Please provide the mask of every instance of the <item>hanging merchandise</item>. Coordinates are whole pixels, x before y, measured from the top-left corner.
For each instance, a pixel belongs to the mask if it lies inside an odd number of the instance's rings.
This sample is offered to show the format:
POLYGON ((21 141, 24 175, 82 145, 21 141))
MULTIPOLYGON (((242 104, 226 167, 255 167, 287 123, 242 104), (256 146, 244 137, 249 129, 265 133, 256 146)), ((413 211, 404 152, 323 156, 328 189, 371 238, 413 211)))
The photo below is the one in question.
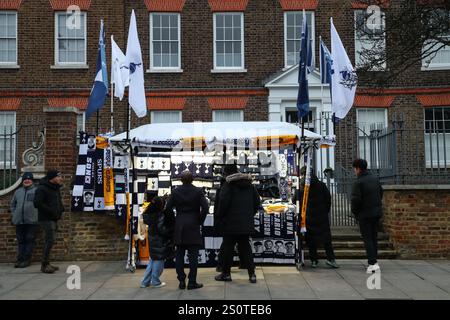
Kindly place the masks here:
POLYGON ((107 138, 103 137, 97 137, 84 132, 80 132, 80 143, 77 167, 72 196, 72 201, 71 210, 74 212, 88 211, 89 212, 101 212, 114 209, 114 185, 112 167, 112 150, 107 138), (105 196, 106 195, 108 204, 105 206, 105 196))

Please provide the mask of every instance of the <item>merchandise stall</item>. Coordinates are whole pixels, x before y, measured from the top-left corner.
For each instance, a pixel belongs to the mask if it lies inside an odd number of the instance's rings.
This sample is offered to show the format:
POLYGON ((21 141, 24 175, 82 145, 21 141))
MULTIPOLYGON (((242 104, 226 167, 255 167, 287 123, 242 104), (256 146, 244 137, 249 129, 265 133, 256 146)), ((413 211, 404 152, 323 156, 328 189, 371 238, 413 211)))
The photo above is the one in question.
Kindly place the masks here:
POLYGON ((130 239, 129 268, 133 271, 136 265, 146 265, 148 261, 148 245, 146 241, 146 228, 142 220, 142 212, 152 197, 170 195, 172 189, 181 184, 180 177, 184 170, 190 170, 194 177, 194 185, 203 189, 210 204, 210 210, 202 229, 205 244, 199 255, 199 266, 216 266, 218 253, 223 239, 215 234, 213 210, 215 197, 221 183, 223 166, 227 163, 237 163, 240 172, 252 174, 254 184, 263 200, 262 208, 255 216, 255 233, 252 237, 252 247, 256 263, 294 264, 298 258, 298 245, 295 234, 296 206, 291 203, 293 193, 298 184, 298 169, 301 162, 305 163, 298 151, 334 145, 334 138, 324 137, 307 130, 303 132, 299 127, 288 123, 268 122, 215 122, 213 123, 193 123, 149 124, 110 138, 113 148, 113 166, 115 185, 115 206, 116 216, 126 221, 126 238, 130 239))

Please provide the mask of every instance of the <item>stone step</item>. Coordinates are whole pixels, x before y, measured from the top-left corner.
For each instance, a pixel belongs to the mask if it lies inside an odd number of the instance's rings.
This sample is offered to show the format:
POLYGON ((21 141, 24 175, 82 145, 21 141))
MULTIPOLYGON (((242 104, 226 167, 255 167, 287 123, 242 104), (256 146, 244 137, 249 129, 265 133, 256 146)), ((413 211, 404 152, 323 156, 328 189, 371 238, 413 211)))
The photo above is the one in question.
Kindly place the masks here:
MULTIPOLYGON (((366 259, 367 257, 365 250, 361 249, 362 250, 351 250, 335 249, 334 252, 337 260, 338 259, 366 259)), ((397 257, 397 253, 393 250, 378 250, 378 259, 394 259, 397 257)), ((324 250, 318 250, 318 254, 319 258, 323 258, 322 259, 326 257, 325 252, 324 250)), ((305 259, 309 258, 308 250, 306 248, 305 253, 305 259)))
MULTIPOLYGON (((335 249, 364 249, 364 245, 363 241, 349 241, 333 240, 332 244, 335 249)), ((380 240, 382 241, 378 241, 378 249, 393 249, 392 245, 389 241, 385 240, 380 240)))

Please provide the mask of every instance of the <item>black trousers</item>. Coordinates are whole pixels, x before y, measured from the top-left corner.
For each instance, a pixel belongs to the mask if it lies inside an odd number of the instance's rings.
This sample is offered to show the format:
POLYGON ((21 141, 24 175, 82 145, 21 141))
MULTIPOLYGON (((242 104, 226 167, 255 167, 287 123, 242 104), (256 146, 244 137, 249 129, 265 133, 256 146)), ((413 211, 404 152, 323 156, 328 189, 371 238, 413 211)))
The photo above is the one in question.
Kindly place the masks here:
MULTIPOLYGON (((318 261, 317 246, 317 244, 315 242, 311 241, 312 242, 308 243, 309 252, 309 256, 311 261, 318 261)), ((327 260, 335 260, 335 256, 334 251, 332 246, 332 242, 331 241, 329 242, 324 243, 324 247, 326 254, 327 260)))
POLYGON ((380 218, 368 218, 366 219, 360 219, 359 222, 360 231, 364 242, 366 252, 368 259, 368 264, 371 265, 377 263, 377 231, 378 223, 380 218))
POLYGON ((25 261, 30 260, 35 246, 35 240, 37 228, 37 225, 33 224, 23 224, 16 226, 16 236, 18 243, 17 261, 25 261))
POLYGON ((54 221, 41 221, 40 224, 44 232, 45 236, 44 235, 45 241, 42 258, 42 264, 46 265, 49 264, 50 260, 50 253, 53 246, 56 240, 57 223, 54 221))
MULTIPOLYGON (((219 267, 223 268, 224 262, 224 243, 222 242, 218 255, 218 264, 217 262, 218 267, 219 267)), ((248 268, 244 261, 245 261, 245 258, 243 258, 240 250, 239 249, 237 253, 239 257, 239 265, 241 269, 246 269, 248 268)), ((234 256, 234 251, 233 254, 234 256)))
POLYGON ((176 259, 175 263, 176 267, 177 277, 180 282, 185 282, 186 276, 184 269, 184 259, 186 250, 188 251, 189 265, 190 270, 188 275, 189 283, 193 284, 196 283, 198 262, 198 257, 200 246, 196 245, 188 245, 184 246, 177 246, 176 253, 176 259))
POLYGON ((223 238, 224 254, 224 258, 223 273, 230 274, 233 261, 235 244, 236 245, 237 243, 239 255, 242 260, 242 264, 247 267, 249 275, 253 274, 255 271, 255 266, 253 258, 253 255, 249 241, 249 235, 225 235, 223 238))

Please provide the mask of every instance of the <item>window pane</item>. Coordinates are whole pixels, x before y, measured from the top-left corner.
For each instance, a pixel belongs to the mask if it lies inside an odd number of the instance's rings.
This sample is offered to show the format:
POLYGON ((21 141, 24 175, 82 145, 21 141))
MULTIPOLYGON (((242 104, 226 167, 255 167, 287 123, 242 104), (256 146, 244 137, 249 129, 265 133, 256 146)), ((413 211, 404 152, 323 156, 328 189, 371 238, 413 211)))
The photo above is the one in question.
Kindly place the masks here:
POLYGON ((240 54, 241 52, 241 43, 239 42, 234 42, 234 46, 233 44, 234 50, 232 51, 236 54, 240 54))
POLYGON ((162 45, 162 52, 163 54, 167 54, 170 53, 170 44, 166 42, 163 42, 162 45))
POLYGON ((435 120, 441 120, 443 119, 443 115, 442 112, 443 112, 442 108, 435 108, 434 112, 435 110, 434 117, 435 115, 435 120))
POLYGON ((171 57, 171 67, 178 67, 178 54, 172 54, 171 57))
POLYGON ((164 28, 168 28, 169 26, 169 21, 170 17, 167 15, 162 15, 162 27, 164 28))
POLYGON ((295 41, 287 41, 287 49, 288 53, 291 53, 296 52, 295 47, 295 41))
POLYGON ((230 67, 234 66, 233 65, 232 62, 233 56, 234 55, 226 53, 225 56, 225 66, 230 67))
POLYGON ((153 31, 153 39, 156 40, 161 40, 161 28, 154 28, 153 31))
POLYGON ((293 26, 295 23, 295 15, 291 13, 287 13, 286 16, 286 20, 287 26, 293 26))
POLYGON ((224 35, 225 33, 224 28, 217 28, 216 33, 216 39, 219 40, 224 40, 224 35))
POLYGON ((152 112, 152 123, 179 123, 180 121, 181 116, 181 112, 179 111, 156 111, 152 112))
POLYGON ((234 52, 232 50, 232 42, 225 42, 225 53, 230 53, 234 52))
POLYGON ((218 67, 224 67, 225 65, 225 61, 224 54, 218 54, 217 57, 217 62, 216 62, 218 67))
POLYGON ((239 28, 233 28, 233 40, 241 40, 241 29, 239 28))
POLYGON ((241 15, 234 15, 233 18, 233 26, 236 27, 240 28, 241 26, 241 15))
POLYGON ((161 20, 160 15, 156 14, 154 14, 153 17, 153 26, 156 27, 160 27, 161 25, 161 20))
POLYGON ((223 42, 217 42, 217 46, 216 51, 218 54, 223 54, 225 51, 224 52, 225 48, 225 43, 223 42))
POLYGON ((6 13, 0 13, 0 27, 5 27, 7 24, 7 18, 6 13))
POLYGON ((154 67, 161 67, 161 55, 159 54, 155 54, 154 57, 153 63, 154 67))
POLYGON ((162 31, 162 40, 169 40, 169 29, 167 28, 163 28, 162 31))
POLYGON ((231 28, 225 28, 225 39, 228 40, 232 40, 233 33, 233 29, 231 28))
POLYGON ((154 45, 153 49, 154 53, 155 54, 160 54, 161 52, 161 42, 156 42, 155 40, 154 45))
POLYGON ((242 65, 241 60, 241 54, 234 54, 234 66, 239 67, 243 66, 242 65))
POLYGON ((178 29, 176 28, 171 28, 170 31, 170 40, 178 40, 178 29))
POLYGON ((217 15, 216 16, 216 27, 219 28, 223 28, 224 26, 224 16, 219 14, 217 15))
POLYGON ((232 27, 233 20, 233 16, 231 15, 225 15, 225 27, 228 28, 232 27))
POLYGON ((164 55, 162 55, 162 66, 165 67, 169 67, 170 65, 170 55, 166 54, 164 55))
POLYGON ((295 27, 287 27, 287 39, 294 39, 295 37, 295 27))
POLYGON ((425 118, 426 122, 428 120, 433 120, 433 109, 426 109, 425 112, 425 118))
POLYGON ((173 54, 177 54, 178 52, 178 43, 176 42, 172 42, 170 45, 170 52, 173 54))
POLYGON ((7 51, 0 50, 0 61, 3 62, 7 62, 8 56, 8 55, 7 51))
POLYGON ((216 110, 212 112, 214 112, 214 116, 213 118, 215 122, 224 122, 237 121, 241 121, 242 117, 243 111, 239 110, 216 110))
POLYGON ((171 15, 170 18, 170 26, 173 28, 178 28, 178 16, 176 15, 171 15))

